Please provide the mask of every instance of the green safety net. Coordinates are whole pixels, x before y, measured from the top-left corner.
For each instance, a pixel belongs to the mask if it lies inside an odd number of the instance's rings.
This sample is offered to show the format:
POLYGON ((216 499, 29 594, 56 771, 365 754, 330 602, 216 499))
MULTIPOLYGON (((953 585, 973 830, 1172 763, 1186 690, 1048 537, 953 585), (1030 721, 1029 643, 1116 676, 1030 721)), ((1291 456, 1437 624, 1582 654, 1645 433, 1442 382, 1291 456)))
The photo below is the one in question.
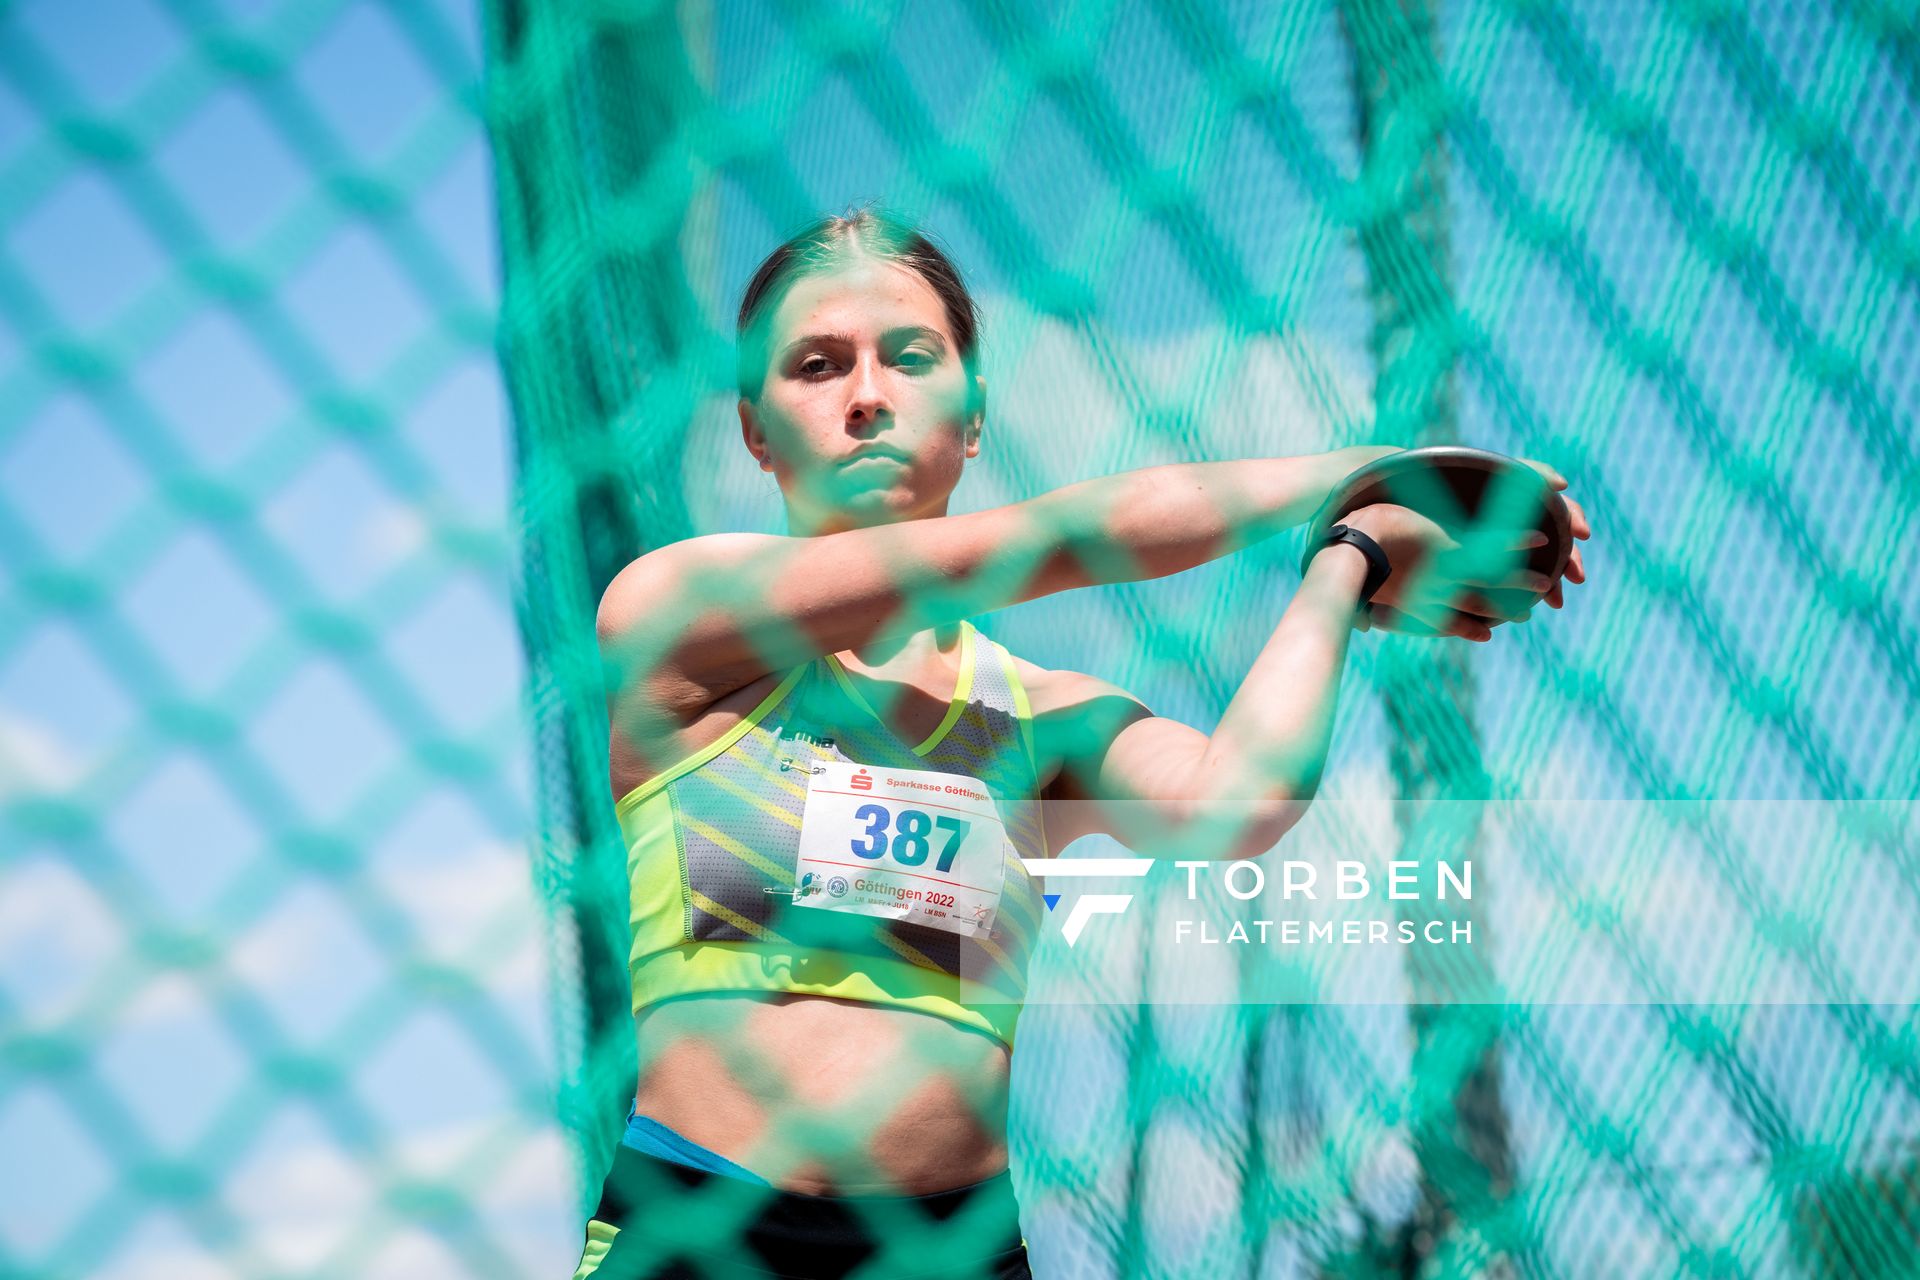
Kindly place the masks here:
POLYGON ((527 864, 526 740, 510 577, 509 446, 494 340, 497 290, 477 11, 463 5, 112 0, 81 4, 0 3, 0 1273, 10 1277, 523 1276, 571 1266, 570 1188, 551 1116, 544 940, 527 864))
MULTIPOLYGON (((1917 1267, 1911 807, 1916 778, 1915 367, 1920 68, 1911 6, 1539 3, 927 3, 578 6, 497 0, 487 10, 506 278, 502 337, 516 401, 544 875, 560 927, 563 1115, 582 1143, 582 1210, 590 1210, 632 1087, 624 853, 608 799, 595 601, 630 557, 697 533, 783 529, 778 492, 749 462, 734 421, 733 310, 759 259, 812 219, 872 200, 934 232, 966 271, 985 312, 986 442, 955 500, 974 511, 1146 464, 1456 441, 1552 462, 1592 517, 1591 584, 1483 646, 1374 634, 1353 644, 1327 777, 1291 842, 1362 859, 1476 857, 1478 943, 1444 965, 1405 953, 1156 946, 1186 896, 1176 876, 1139 890, 1147 907, 1041 946, 1013 1070, 1012 1162, 1031 1254, 1042 1275, 1897 1275, 1917 1267)), ((1283 536, 1174 579, 1093 587, 1000 611, 981 625, 1025 658, 1117 680, 1161 713, 1210 729, 1298 583, 1298 540, 1283 536)), ((1250 907, 1208 886, 1222 928, 1250 907)))
MULTIPOLYGON (((1439 963, 1418 948, 1167 946, 1179 918, 1248 923, 1283 908, 1156 874, 1070 948, 1049 916, 1014 1059, 1009 1142, 1024 1231, 1042 1276, 1904 1276, 1920 1271, 1920 1052, 1916 1052, 1916 539, 1920 323, 1920 26, 1911 4, 1364 0, 1314 4, 487 0, 478 14, 423 4, 284 3, 236 16, 207 0, 154 0, 118 10, 98 41, 138 91, 86 93, 40 5, 0 5, 0 690, 0 1274, 559 1275, 571 1264, 635 1085, 624 853, 610 803, 596 602, 611 574, 644 550, 720 529, 782 530, 778 492, 745 456, 734 419, 732 308, 759 259, 814 217, 874 198, 940 237, 982 301, 989 428, 955 506, 974 511, 1147 465, 1458 441, 1553 463, 1594 520, 1590 583, 1484 647, 1373 633, 1353 640, 1326 778, 1287 845, 1366 862, 1475 859, 1474 943, 1439 963), (518 668, 461 669, 420 637, 495 625, 516 575, 535 784, 527 817, 518 668), (496 357, 512 391, 513 506, 452 480, 498 425, 486 394, 447 391, 496 357), (515 1001, 519 961, 539 947, 516 849, 524 841, 547 930, 552 1026, 515 1001), (558 1098, 575 1194, 540 1221, 541 1124, 558 1098), (371 568, 328 540, 349 510, 399 511, 371 568), (450 247, 493 196, 504 292, 450 247), (235 190, 290 186, 282 203, 208 196, 190 147, 231 148, 235 190), (366 279, 363 333, 313 323, 316 292, 366 279), (85 724, 80 759, 19 729, 44 699, 85 724), (474 1114, 419 1148, 397 1142, 459 1099, 474 1114), (454 825, 492 862, 422 859, 454 825), (99 269, 72 310, 49 266, 99 269), (77 498, 47 480, 46 454, 89 477, 77 498), (469 178, 490 136, 495 190, 469 178)), ((1297 538, 1285 534, 1183 575, 1076 590, 980 617, 981 629, 1025 658, 1114 680, 1160 713, 1211 729, 1299 583, 1297 538)), ((946 1240, 897 1223, 871 1280, 946 1240)), ((709 1202, 682 1229, 723 1240, 753 1204, 709 1202)), ((822 1117, 816 1141, 867 1137, 875 1109, 822 1117)))

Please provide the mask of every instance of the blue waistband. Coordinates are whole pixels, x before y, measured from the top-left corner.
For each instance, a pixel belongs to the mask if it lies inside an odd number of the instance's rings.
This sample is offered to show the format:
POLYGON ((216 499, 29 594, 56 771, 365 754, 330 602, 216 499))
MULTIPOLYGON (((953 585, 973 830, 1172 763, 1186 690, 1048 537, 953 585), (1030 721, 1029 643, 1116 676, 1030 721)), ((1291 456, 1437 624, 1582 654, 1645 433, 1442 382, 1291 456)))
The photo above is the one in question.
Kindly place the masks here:
POLYGON ((622 1141, 624 1145, 654 1156, 694 1168, 729 1176, 764 1186, 771 1185, 767 1180, 705 1147, 691 1141, 672 1129, 649 1117, 639 1115, 635 1106, 631 1110, 622 1141))

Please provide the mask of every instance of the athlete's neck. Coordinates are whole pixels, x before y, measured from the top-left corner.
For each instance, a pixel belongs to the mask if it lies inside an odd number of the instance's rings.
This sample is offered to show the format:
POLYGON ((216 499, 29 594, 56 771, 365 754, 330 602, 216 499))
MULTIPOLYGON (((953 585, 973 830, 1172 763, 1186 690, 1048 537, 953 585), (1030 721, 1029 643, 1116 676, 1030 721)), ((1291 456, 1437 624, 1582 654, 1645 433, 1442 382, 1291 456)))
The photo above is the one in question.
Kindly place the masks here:
POLYGON ((864 528, 872 528, 905 523, 912 520, 944 517, 947 513, 947 499, 943 497, 936 503, 912 512, 876 511, 852 511, 842 508, 819 509, 796 505, 790 501, 785 506, 788 535, 795 537, 823 536, 864 528))
POLYGON ((938 628, 930 628, 904 636, 896 636, 879 639, 859 648, 847 650, 838 656, 844 661, 850 657, 860 670, 876 670, 889 667, 918 667, 936 660, 950 664, 957 660, 958 647, 961 643, 960 624, 956 623, 938 628))

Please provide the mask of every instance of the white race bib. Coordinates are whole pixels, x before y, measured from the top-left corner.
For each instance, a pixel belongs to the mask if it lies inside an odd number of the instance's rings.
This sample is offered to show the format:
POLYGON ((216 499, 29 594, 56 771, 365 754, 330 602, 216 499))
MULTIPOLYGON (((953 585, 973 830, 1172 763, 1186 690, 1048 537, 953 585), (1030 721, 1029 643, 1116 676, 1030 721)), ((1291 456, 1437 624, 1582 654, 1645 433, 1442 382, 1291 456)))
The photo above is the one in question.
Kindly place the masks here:
POLYGON ((991 932, 1002 890, 1006 848, 1005 829, 990 794, 978 780, 965 775, 870 766, 849 762, 814 762, 800 831, 793 895, 795 904, 913 922, 971 937, 991 932))

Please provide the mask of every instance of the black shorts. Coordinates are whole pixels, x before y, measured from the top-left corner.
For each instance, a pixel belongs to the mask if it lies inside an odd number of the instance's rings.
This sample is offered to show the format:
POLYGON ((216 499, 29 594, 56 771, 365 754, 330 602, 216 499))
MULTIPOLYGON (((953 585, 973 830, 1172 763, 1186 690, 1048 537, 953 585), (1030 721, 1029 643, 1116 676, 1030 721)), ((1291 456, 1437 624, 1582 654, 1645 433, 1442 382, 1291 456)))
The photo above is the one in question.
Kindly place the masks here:
POLYGON ((664 1160, 621 1143, 591 1223, 576 1280, 763 1280, 773 1276, 798 1280, 1031 1280, 1009 1174, 926 1196, 813 1196, 784 1191, 664 1160))

